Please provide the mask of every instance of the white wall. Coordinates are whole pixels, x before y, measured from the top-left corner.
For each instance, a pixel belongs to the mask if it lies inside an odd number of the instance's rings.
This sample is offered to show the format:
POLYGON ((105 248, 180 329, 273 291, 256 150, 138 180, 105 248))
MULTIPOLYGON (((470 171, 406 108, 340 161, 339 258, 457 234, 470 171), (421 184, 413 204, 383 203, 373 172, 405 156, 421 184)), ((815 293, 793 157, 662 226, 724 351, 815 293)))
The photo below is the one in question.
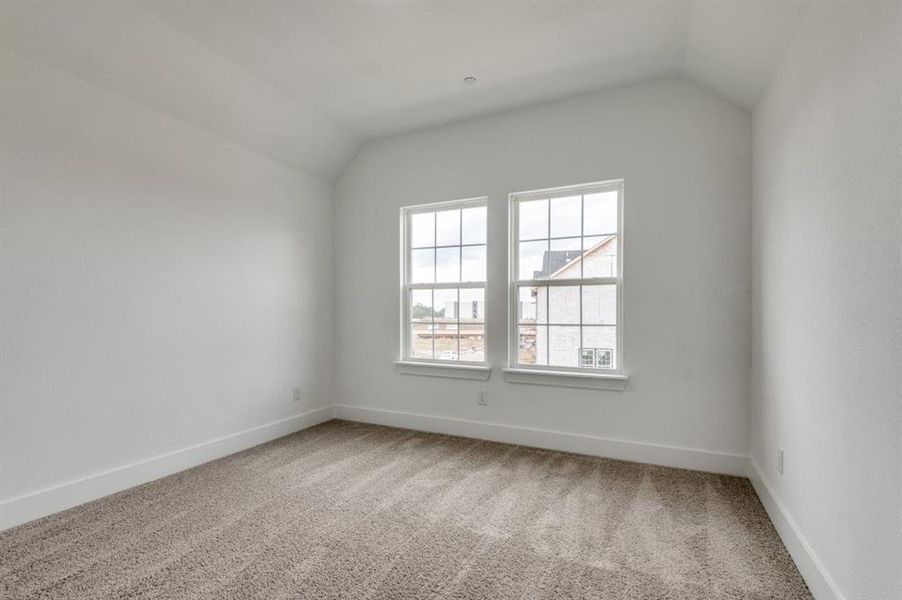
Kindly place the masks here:
POLYGON ((749 114, 692 84, 666 80, 591 95, 369 143, 360 152, 336 184, 335 235, 336 275, 336 403, 375 409, 410 412, 743 455, 748 453, 750 224, 751 150, 749 114), (625 178, 625 368, 631 379, 625 393, 507 384, 499 371, 506 363, 507 193, 616 178, 625 178), (489 199, 488 361, 496 370, 488 383, 401 375, 392 366, 398 351, 398 312, 399 210, 400 206, 486 195, 489 199), (490 406, 477 407, 474 393, 483 387, 489 391, 490 406))
POLYGON ((0 203, 0 332, 2 398, 0 428, 0 500, 6 500, 295 415, 331 402, 332 265, 331 260, 331 185, 165 115, 3 50, 0 54, 0 113, 2 117, 0 203), (301 383, 305 396, 300 403, 291 402, 291 386, 301 383))
POLYGON ((902 285, 902 28, 899 2, 871 3, 815 3, 802 23, 796 39, 754 115, 754 309, 752 441, 753 458, 835 589, 827 583, 820 598, 838 593, 848 598, 902 598, 902 285), (777 447, 785 448, 785 474, 776 473, 777 447))

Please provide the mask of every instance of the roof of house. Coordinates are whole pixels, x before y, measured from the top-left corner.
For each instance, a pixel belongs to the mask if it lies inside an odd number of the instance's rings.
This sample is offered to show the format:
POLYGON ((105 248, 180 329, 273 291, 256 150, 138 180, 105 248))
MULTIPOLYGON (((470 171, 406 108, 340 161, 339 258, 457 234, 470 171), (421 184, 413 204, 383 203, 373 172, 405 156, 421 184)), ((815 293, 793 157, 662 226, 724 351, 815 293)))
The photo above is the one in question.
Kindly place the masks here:
POLYGON ((542 269, 538 271, 534 271, 533 279, 547 279, 551 275, 555 273, 575 259, 582 255, 582 251, 578 250, 553 250, 551 251, 546 251, 543 256, 542 269))
POLYGON ((594 245, 583 252, 579 250, 551 250, 545 251, 543 258, 542 269, 538 271, 534 271, 533 279, 553 279, 558 277, 562 274, 564 270, 583 258, 597 252, 617 237, 614 234, 606 237, 594 245))

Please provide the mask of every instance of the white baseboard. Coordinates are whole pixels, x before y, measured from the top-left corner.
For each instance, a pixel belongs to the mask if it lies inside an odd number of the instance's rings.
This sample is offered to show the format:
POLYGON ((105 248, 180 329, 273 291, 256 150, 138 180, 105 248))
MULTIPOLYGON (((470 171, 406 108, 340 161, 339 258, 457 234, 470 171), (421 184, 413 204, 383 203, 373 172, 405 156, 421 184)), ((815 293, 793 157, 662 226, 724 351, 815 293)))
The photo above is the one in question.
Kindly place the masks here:
POLYGON ((636 462, 725 474, 746 476, 748 456, 613 439, 553 431, 404 412, 345 405, 335 405, 335 417, 348 420, 459 436, 576 453, 636 462))
POLYGON ((329 420, 333 418, 333 406, 328 406, 225 436, 165 454, 6 500, 0 502, 0 531, 45 516, 79 505, 84 503, 252 447, 329 420))
POLYGON ((816 600, 844 600, 844 597, 817 557, 788 511, 774 491, 764 474, 753 458, 749 458, 748 476, 754 488, 783 542, 816 600))

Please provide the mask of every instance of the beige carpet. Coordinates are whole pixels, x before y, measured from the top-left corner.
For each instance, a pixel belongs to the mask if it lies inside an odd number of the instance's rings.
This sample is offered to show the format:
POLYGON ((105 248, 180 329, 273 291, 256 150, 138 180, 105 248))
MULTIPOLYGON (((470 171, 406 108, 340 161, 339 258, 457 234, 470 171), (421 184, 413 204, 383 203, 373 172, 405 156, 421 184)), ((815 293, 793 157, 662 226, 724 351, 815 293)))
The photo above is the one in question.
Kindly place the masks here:
POLYGON ((794 599, 811 597, 747 480, 369 425, 333 421, 226 458, 0 533, 0 596, 5 600, 27 598, 92 599, 113 598, 408 599, 445 598, 488 599, 794 599))

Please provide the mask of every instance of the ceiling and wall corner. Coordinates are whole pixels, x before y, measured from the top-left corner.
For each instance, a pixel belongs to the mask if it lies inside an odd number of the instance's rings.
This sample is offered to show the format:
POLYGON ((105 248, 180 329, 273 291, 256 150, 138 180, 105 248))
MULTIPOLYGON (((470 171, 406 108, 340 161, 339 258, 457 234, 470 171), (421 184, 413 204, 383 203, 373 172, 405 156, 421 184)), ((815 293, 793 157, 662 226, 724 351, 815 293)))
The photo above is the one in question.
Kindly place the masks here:
POLYGON ((652 79, 682 77, 718 93, 748 111, 753 108, 809 2, 697 2, 523 3, 514 10, 507 3, 393 3, 175 2, 139 0, 132 2, 17 2, 0 4, 0 45, 332 182, 366 141, 652 79), (463 77, 477 74, 478 85, 463 85, 463 77))
POLYGON ((810 2, 762 2, 755 0, 724 2, 692 2, 689 9, 690 13, 686 42, 683 71, 687 78, 718 93, 743 108, 750 111, 756 106, 788 46, 810 2))
POLYGON ((360 144, 359 138, 310 106, 286 95, 249 71, 226 59, 147 12, 127 2, 10 2, 0 4, 0 44, 17 53, 171 116, 324 179, 332 180, 360 144))

